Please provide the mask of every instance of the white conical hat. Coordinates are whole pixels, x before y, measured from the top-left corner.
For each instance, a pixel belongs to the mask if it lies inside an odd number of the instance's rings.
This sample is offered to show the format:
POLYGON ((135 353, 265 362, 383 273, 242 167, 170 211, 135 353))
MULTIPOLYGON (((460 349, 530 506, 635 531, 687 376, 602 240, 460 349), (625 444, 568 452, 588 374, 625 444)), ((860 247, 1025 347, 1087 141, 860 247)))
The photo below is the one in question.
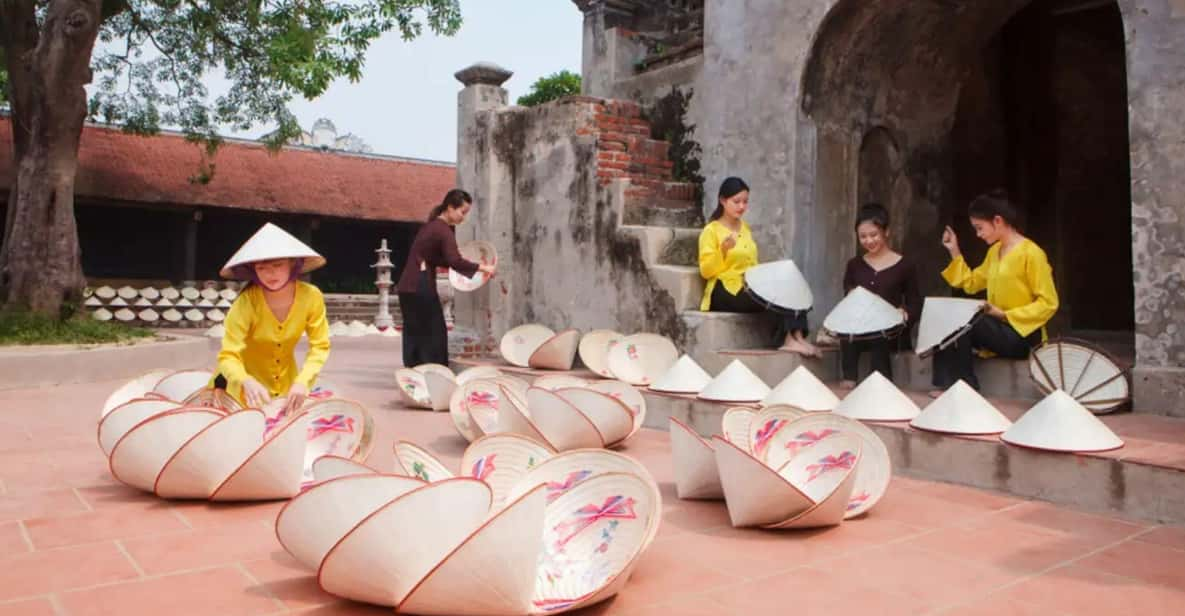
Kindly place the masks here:
POLYGON ((782 308, 801 311, 810 309, 813 304, 813 297, 810 287, 802 273, 792 260, 788 259, 755 265, 744 272, 744 277, 748 290, 767 302, 782 308))
MULTIPOLYGON (((471 241, 459 246, 458 251, 464 259, 482 265, 497 266, 497 252, 493 244, 485 241, 471 241)), ((465 277, 458 272, 450 268, 448 274, 450 284, 459 291, 468 292, 477 290, 489 281, 491 276, 481 271, 476 271, 472 277, 465 277)))
POLYGON ((707 400, 723 402, 756 402, 766 397, 770 392, 770 388, 746 366, 738 360, 733 360, 727 367, 700 391, 697 397, 707 400))
POLYGON ((120 321, 129 322, 135 319, 135 313, 131 310, 127 308, 122 308, 114 313, 115 319, 120 321))
POLYGON ((180 321, 183 317, 182 313, 177 310, 173 308, 169 308, 163 312, 161 316, 167 321, 172 322, 176 322, 180 321))
POLYGON ((236 290, 230 288, 226 288, 219 291, 219 295, 222 300, 231 301, 237 298, 238 294, 236 290))
POLYGON ((937 399, 932 402, 909 423, 912 427, 941 433, 980 435, 1001 433, 1012 425, 1010 420, 1001 413, 976 391, 963 381, 959 380, 937 399))
POLYGON ((189 298, 182 297, 181 299, 177 300, 174 304, 175 307, 182 308, 188 308, 193 306, 192 302, 189 298))
POLYGON ((231 301, 225 299, 221 299, 216 303, 216 307, 221 308, 230 308, 232 305, 231 301))
POLYGON ((670 443, 677 498, 683 499, 720 499, 724 496, 716 463, 714 449, 711 443, 706 441, 687 425, 672 417, 669 420, 670 443))
POLYGON ((92 313, 92 317, 96 320, 103 321, 110 321, 113 317, 112 313, 105 308, 99 308, 92 313))
POLYGON ((200 298, 200 291, 193 287, 184 287, 180 292, 182 297, 188 300, 195 300, 200 298))
POLYGON ((1112 411, 1130 398, 1130 387, 1123 368, 1104 351, 1078 341, 1052 340, 1032 351, 1030 358, 1030 375, 1044 394, 1060 389, 1068 393, 1093 413, 1100 414, 1112 411))
POLYGON ((805 366, 800 365, 776 386, 761 402, 762 406, 787 405, 814 412, 824 412, 833 410, 839 403, 839 398, 805 366))
POLYGON ((878 371, 873 371, 864 381, 844 398, 834 410, 836 414, 845 416, 849 418, 870 421, 908 421, 918 416, 920 409, 909 397, 878 371))
POLYGON ((1122 440, 1098 418, 1064 391, 1056 390, 1028 411, 1000 437, 1002 441, 1015 445, 1061 452, 1086 452, 1105 451, 1119 448, 1124 445, 1122 440))
POLYGON ((331 324, 329 329, 332 336, 342 336, 349 335, 350 328, 347 324, 341 321, 336 321, 331 324))
POLYGON ((216 305, 211 300, 204 298, 197 302, 196 306, 202 308, 212 308, 216 305))
POLYGON ((677 348, 669 338, 657 334, 647 333, 639 333, 625 338, 611 348, 607 358, 608 369, 618 379, 634 385, 649 385, 668 371, 676 362, 679 356, 677 348))
POLYGON ((109 300, 116 297, 117 293, 115 289, 109 286, 101 286, 94 291, 94 295, 100 298, 109 300))
POLYGON ((107 306, 114 307, 124 307, 129 306, 127 302, 124 298, 120 297, 116 297, 109 302, 107 306))
POLYGON ((220 339, 224 336, 225 332, 225 328, 223 324, 219 323, 213 326, 207 330, 205 335, 210 338, 216 338, 220 339))
POLYGON ((618 332, 606 329, 600 329, 587 332, 581 339, 578 348, 579 355, 585 366, 595 373, 604 377, 611 378, 612 374, 608 368, 608 354, 610 349, 626 336, 618 332))
POLYGON ((218 309, 210 309, 206 314, 207 319, 216 322, 221 322, 225 320, 225 313, 218 309))
POLYGON ((211 287, 207 287, 200 290, 200 295, 203 299, 212 301, 219 298, 219 294, 217 290, 211 287))
POLYGON ((150 300, 154 300, 160 298, 160 292, 156 288, 152 287, 145 287, 139 291, 140 296, 146 299, 150 300))
POLYGON ((915 346, 918 356, 925 357, 936 351, 940 345, 967 328, 984 308, 986 304, 983 300, 940 297, 926 297, 924 303, 919 325, 917 342, 915 346))
POLYGON ((142 297, 137 299, 132 305, 136 307, 150 307, 153 305, 151 301, 142 297))
POLYGON ((162 297, 154 304, 158 307, 168 308, 174 305, 170 299, 162 297))
POLYGON ((198 322, 202 321, 204 317, 203 313, 199 310, 195 309, 190 309, 184 313, 185 318, 190 321, 198 322))
POLYGON ((667 372, 650 386, 651 390, 670 393, 697 394, 711 382, 712 377, 689 356, 684 354, 667 372))
POLYGON ((84 305, 88 307, 100 307, 103 305, 102 300, 95 296, 91 296, 84 301, 84 305))
POLYGON ((220 271, 220 275, 225 278, 236 278, 234 268, 240 265, 266 260, 288 258, 298 258, 303 259, 302 273, 307 273, 323 266, 327 260, 308 246, 281 228, 271 223, 266 223, 230 258, 220 271))
POLYGON ((137 315, 140 320, 147 322, 155 322, 160 319, 160 315, 155 311, 150 308, 146 308, 148 309, 141 310, 137 315))
POLYGON ((135 298, 139 295, 138 291, 132 287, 126 285, 117 289, 117 294, 122 298, 126 300, 131 300, 135 298))
POLYGON ((180 292, 176 288, 172 287, 168 287, 161 289, 160 293, 162 298, 172 300, 177 300, 180 296, 180 292))
POLYGON ((575 329, 567 329, 555 334, 538 347, 528 358, 528 365, 533 368, 567 371, 572 369, 580 339, 580 332, 575 329))
POLYGON ((510 364, 521 367, 527 367, 531 356, 542 344, 555 335, 554 331, 542 325, 536 324, 525 324, 507 331, 500 340, 500 350, 502 355, 510 364))
POLYGON ((889 330, 901 326, 904 322, 904 318, 900 311, 878 295, 858 285, 842 300, 836 305, 824 320, 823 329, 837 336, 848 336, 862 335, 889 330))

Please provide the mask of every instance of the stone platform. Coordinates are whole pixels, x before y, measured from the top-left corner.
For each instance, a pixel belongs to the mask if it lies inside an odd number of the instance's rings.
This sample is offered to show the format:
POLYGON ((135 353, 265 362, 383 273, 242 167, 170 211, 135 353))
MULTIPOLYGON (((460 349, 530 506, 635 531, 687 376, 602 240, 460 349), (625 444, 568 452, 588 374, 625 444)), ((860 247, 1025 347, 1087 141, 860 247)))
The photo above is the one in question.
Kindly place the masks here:
MULTIPOLYGON (((1031 450, 1008 445, 994 437, 961 437, 914 430, 905 422, 867 424, 885 441, 893 461, 895 474, 972 486, 1094 510, 1162 521, 1185 522, 1185 419, 1137 413, 1121 413, 1103 416, 1102 420, 1126 442, 1125 447, 1115 451, 1090 454, 1065 454, 1031 450)), ((643 389, 647 402, 646 426, 665 431, 670 416, 686 423, 705 436, 720 433, 721 416, 730 405, 699 400, 692 396, 662 394, 643 389)), ((1032 400, 988 396, 989 400, 1006 415, 1015 420, 1033 404, 1032 400)), ((557 372, 517 368, 492 360, 467 360, 456 362, 460 368, 481 364, 496 365, 506 371, 530 379, 557 372)), ((908 392, 920 408, 931 402, 922 392, 908 392)), ((577 370, 566 373, 587 378, 596 378, 589 371, 577 370)), ((762 354, 766 367, 776 360, 762 354)), ((782 362, 791 355, 780 353, 782 362)), ((1005 365, 1016 362, 993 360, 1005 365)))

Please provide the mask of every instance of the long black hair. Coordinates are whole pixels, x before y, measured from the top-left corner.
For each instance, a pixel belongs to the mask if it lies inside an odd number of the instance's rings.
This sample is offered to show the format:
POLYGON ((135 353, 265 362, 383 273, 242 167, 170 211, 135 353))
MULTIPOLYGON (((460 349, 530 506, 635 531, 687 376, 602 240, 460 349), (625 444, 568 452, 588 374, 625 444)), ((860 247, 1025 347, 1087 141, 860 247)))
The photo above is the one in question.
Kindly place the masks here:
POLYGON ((708 221, 715 221, 722 217, 724 210, 722 201, 731 198, 741 192, 750 190, 748 185, 739 177, 728 177, 722 183, 719 190, 717 204, 716 208, 710 217, 708 221))
POLYGON ((427 218, 429 222, 441 215, 447 209, 453 209, 461 207, 465 204, 472 204, 472 198, 469 193, 461 189, 452 189, 446 193, 441 203, 433 208, 430 212, 427 218))
POLYGON ((1017 208, 1010 202, 1008 194, 1004 189, 996 189, 979 196, 972 200, 968 208, 968 217, 988 221, 992 221, 996 216, 1000 216, 1008 225, 1020 230, 1023 223, 1021 216, 1017 208))
POLYGON ((854 227, 857 231, 861 224, 870 223, 876 226, 883 232, 887 230, 890 224, 890 215, 886 207, 879 203, 871 202, 863 204, 859 209, 854 227))

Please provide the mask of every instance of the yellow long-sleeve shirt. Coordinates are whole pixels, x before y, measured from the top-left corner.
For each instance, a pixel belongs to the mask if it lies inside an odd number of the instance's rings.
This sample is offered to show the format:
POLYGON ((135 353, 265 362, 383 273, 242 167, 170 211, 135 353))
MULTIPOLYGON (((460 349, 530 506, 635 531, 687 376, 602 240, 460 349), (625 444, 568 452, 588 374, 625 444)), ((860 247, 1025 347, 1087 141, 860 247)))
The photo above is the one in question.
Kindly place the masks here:
POLYGON ((736 244, 725 256, 721 248, 722 243, 733 231, 717 220, 708 223, 700 234, 698 246, 698 259, 701 276, 707 281, 700 307, 701 311, 709 311, 711 304, 711 296, 716 284, 723 284, 725 289, 735 296, 744 286, 744 271, 758 263, 758 249, 752 237, 749 226, 742 220, 740 230, 737 234, 736 244))
POLYGON ((968 293, 977 293, 986 289, 988 302, 1004 311, 1008 322, 1024 338, 1040 328, 1044 339, 1044 326, 1058 310, 1059 302, 1051 267, 1045 253, 1037 244, 1026 238, 1003 257, 999 256, 1000 244, 996 243, 990 247, 982 264, 972 270, 961 256, 954 259, 942 273, 943 278, 952 286, 968 293))
POLYGON ((256 378, 275 397, 285 396, 294 383, 300 383, 311 389, 329 355, 330 345, 328 323, 323 295, 317 287, 298 281, 293 303, 286 318, 282 322, 277 319, 267 304, 261 288, 252 284, 235 300, 224 322, 225 331, 218 359, 218 370, 228 381, 227 392, 242 401, 242 383, 248 376, 256 378), (309 339, 309 350, 303 366, 298 372, 295 359, 295 347, 306 331, 309 339))

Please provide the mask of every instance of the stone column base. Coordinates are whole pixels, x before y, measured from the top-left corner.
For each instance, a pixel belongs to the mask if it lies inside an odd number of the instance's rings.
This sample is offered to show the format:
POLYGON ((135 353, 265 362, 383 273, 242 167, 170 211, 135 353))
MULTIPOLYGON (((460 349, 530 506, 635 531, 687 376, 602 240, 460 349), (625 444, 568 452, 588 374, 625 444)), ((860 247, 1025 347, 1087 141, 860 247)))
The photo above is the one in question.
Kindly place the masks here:
POLYGON ((1133 393, 1133 408, 1136 412, 1179 417, 1185 417, 1185 369, 1175 368, 1137 366, 1132 370, 1133 393))

